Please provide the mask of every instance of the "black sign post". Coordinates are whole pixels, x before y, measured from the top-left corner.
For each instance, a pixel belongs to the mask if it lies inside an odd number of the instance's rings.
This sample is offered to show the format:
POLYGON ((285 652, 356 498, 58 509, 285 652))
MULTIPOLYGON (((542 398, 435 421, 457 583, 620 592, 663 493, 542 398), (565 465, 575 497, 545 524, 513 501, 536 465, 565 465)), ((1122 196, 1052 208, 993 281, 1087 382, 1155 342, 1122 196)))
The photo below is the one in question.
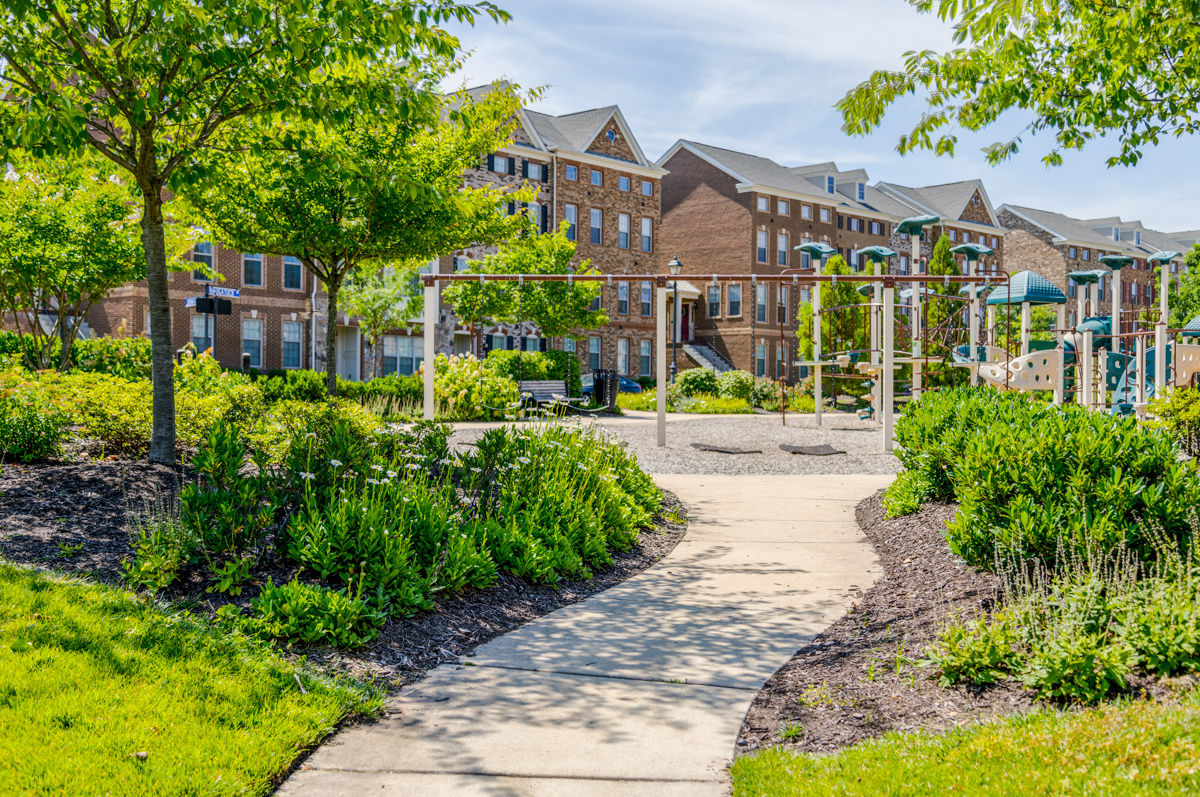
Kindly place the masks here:
POLYGON ((216 315, 232 315, 232 303, 229 299, 209 297, 209 286, 205 285, 205 297, 197 297, 195 304, 195 312, 205 315, 206 329, 206 337, 210 337, 210 344, 215 360, 217 351, 216 340, 216 315))

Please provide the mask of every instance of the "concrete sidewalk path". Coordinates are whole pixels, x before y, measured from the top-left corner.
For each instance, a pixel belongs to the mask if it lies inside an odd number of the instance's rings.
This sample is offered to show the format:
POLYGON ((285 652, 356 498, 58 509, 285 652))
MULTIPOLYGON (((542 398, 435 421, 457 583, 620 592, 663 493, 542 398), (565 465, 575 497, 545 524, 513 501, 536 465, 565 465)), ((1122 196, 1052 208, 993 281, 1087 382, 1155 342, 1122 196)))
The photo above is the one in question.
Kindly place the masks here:
POLYGON ((658 485, 677 494, 688 510, 689 533, 670 555, 648 570, 604 592, 540 618, 479 648, 467 666, 442 666, 394 698, 383 721, 346 730, 316 751, 279 791, 288 796, 380 794, 512 797, 687 797, 729 794, 726 772, 744 716, 761 685, 805 643, 845 613, 849 588, 867 588, 881 572, 872 548, 855 523, 855 504, 891 482, 891 476, 750 476, 656 475, 658 485))

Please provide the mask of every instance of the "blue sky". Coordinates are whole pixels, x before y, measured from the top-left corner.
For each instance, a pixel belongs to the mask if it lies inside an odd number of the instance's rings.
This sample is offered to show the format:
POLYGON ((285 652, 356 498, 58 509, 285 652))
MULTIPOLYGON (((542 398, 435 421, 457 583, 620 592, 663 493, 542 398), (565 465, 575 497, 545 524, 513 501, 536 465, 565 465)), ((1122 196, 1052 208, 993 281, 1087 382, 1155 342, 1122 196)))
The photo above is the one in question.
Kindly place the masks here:
POLYGON ((906 50, 950 48, 950 28, 933 17, 920 15, 903 0, 690 0, 681 3, 664 0, 498 0, 514 17, 506 26, 486 21, 451 29, 472 54, 454 82, 475 85, 504 77, 526 87, 545 86, 546 92, 534 108, 557 115, 612 104, 619 104, 647 156, 656 160, 676 139, 687 138, 767 157, 788 165, 834 160, 843 168, 866 168, 872 179, 916 186, 981 177, 995 206, 1007 201, 1087 218, 1115 215, 1166 231, 1200 228, 1200 204, 1194 187, 1200 182, 1199 140, 1173 140, 1149 151, 1137 168, 1107 168, 1104 161, 1116 148, 1103 140, 1079 153, 1068 154, 1065 166, 1047 170, 1039 160, 1049 148, 1049 139, 1026 137, 1020 155, 1002 166, 989 167, 979 147, 1014 135, 1029 119, 1015 116, 978 136, 962 136, 954 159, 921 153, 902 157, 893 150, 900 134, 918 115, 922 106, 915 98, 891 111, 883 129, 866 139, 845 136, 833 104, 874 69, 898 67, 906 50))

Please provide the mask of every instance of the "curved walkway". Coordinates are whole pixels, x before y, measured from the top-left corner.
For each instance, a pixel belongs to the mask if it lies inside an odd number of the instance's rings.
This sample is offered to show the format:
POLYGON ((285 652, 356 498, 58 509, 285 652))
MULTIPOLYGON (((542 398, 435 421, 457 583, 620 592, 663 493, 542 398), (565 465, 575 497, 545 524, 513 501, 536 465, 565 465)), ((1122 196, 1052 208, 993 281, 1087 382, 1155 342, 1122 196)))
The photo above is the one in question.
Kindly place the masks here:
POLYGON ((612 589, 555 612, 482 646, 463 666, 443 666, 393 700, 383 721, 347 730, 319 749, 281 788, 281 795, 487 795, 495 797, 666 797, 728 794, 726 773, 744 715, 762 684, 804 644, 845 612, 850 587, 866 588, 879 574, 874 553, 854 520, 855 504, 892 480, 885 475, 765 476, 666 475, 654 477, 663 488, 675 492, 688 509, 689 534, 664 561, 612 589))

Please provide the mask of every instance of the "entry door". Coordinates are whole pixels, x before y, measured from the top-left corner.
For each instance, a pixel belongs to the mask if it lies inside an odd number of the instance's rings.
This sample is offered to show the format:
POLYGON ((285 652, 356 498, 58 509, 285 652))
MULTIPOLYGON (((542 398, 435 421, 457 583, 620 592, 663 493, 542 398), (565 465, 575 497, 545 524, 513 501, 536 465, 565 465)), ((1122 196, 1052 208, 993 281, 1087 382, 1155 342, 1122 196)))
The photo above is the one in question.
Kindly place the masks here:
POLYGON ((359 381, 359 376, 360 353, 359 348, 359 329, 355 327, 338 327, 338 352, 337 373, 344 379, 351 381, 359 381))
POLYGON ((690 304, 684 303, 681 307, 681 323, 680 327, 681 337, 681 342, 685 342, 690 340, 690 304))

